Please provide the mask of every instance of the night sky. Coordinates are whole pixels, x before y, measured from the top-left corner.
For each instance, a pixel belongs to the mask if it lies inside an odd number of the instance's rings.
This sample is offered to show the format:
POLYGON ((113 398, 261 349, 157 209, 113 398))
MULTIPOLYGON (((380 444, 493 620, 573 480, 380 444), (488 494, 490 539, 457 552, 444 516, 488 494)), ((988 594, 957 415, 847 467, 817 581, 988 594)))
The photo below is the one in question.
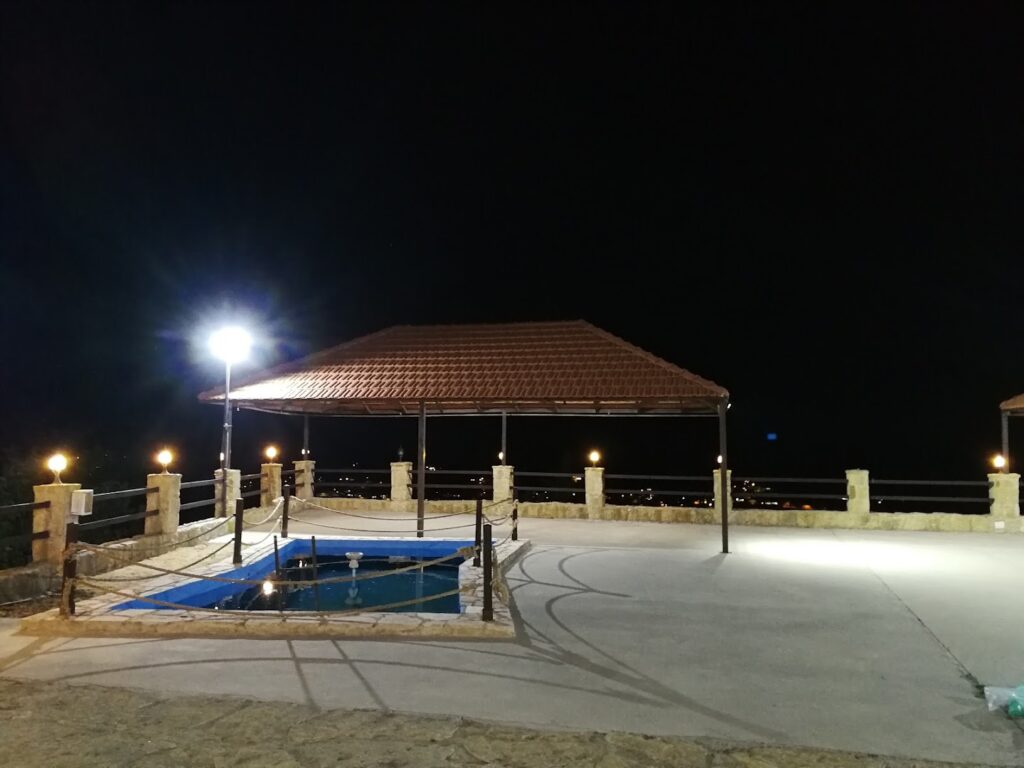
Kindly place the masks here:
MULTIPOLYGON (((585 319, 731 390, 731 460, 738 472, 838 477, 845 467, 868 467, 878 476, 978 479, 999 443, 998 401, 1024 390, 1022 227, 1024 172, 1024 8, 1012 3, 829 4, 451 3, 44 3, 0 3, 0 326, 2 337, 0 441, 9 456, 39 456, 58 446, 108 458, 71 478, 137 474, 161 442, 180 449, 186 476, 208 476, 217 462, 219 414, 194 398, 222 375, 198 340, 220 319, 241 315, 260 333, 259 363, 273 363, 397 323, 585 319)), ((707 472, 717 451, 708 422, 519 419, 511 422, 513 464, 533 470, 578 468, 586 448, 598 444, 619 471, 707 472)), ((335 421, 314 425, 314 455, 322 464, 385 465, 400 444, 412 454, 416 423, 335 421)), ((431 464, 484 467, 497 451, 497 419, 431 421, 431 464)), ((297 421, 240 413, 235 452, 251 471, 261 444, 276 439, 293 458, 299 447, 297 421)), ((1013 445, 1024 456, 1024 423, 1013 445)))

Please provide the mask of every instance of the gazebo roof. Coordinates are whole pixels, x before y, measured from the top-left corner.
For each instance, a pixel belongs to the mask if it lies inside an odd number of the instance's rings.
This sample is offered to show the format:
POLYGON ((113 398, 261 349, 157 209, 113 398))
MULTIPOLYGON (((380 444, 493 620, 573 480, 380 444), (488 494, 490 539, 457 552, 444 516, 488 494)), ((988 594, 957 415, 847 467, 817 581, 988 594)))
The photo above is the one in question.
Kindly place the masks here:
POLYGON ((1024 414, 1024 394, 1020 394, 1001 403, 999 408, 1004 412, 1024 414))
MULTIPOLYGON (((429 413, 531 413, 535 414, 660 413, 713 413, 728 392, 720 386, 672 364, 583 321, 393 327, 246 377, 232 388, 231 400, 240 407, 280 413, 309 414, 374 415, 417 414, 422 402, 429 413)), ((223 387, 199 394, 202 402, 223 402, 223 387)))

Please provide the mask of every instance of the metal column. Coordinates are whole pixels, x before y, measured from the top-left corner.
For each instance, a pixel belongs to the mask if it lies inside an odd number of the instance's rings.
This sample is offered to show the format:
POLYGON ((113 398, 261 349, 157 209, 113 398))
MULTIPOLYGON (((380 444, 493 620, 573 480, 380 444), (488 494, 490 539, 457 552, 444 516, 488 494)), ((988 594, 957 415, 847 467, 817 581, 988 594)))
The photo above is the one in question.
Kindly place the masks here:
POLYGON ((1001 414, 1001 449, 1004 460, 1004 464, 1001 471, 1007 474, 1010 470, 1009 439, 1008 428, 1009 416, 1008 412, 1003 411, 1001 414))
POLYGON ((230 383, 231 367, 230 363, 226 363, 225 370, 225 400, 223 434, 223 454, 222 467, 227 470, 231 465, 231 445, 232 413, 230 405, 230 383))
POLYGON ((501 414, 501 453, 500 464, 503 466, 507 464, 508 457, 507 446, 507 413, 503 411, 501 414))
POLYGON ((303 460, 309 460, 309 416, 304 414, 303 425, 303 443, 302 456, 303 460))
POLYGON ((425 499, 425 475, 426 453, 426 410, 425 403, 421 403, 418 421, 418 455, 417 478, 417 537, 423 537, 424 527, 425 499))
POLYGON ((729 554, 729 528, 730 496, 727 445, 727 418, 728 400, 724 398, 719 401, 718 408, 720 453, 721 457, 720 472, 720 484, 719 493, 722 500, 721 530, 722 540, 722 554, 729 554))

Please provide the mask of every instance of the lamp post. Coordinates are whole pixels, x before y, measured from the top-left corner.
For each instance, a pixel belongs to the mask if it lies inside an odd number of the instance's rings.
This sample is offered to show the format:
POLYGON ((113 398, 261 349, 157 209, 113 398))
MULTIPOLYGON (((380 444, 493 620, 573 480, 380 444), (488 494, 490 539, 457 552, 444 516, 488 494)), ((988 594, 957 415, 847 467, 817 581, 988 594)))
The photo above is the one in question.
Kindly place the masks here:
POLYGON ((248 357, 252 342, 251 335, 245 330, 237 326, 228 326, 217 331, 212 334, 209 341, 211 353, 225 363, 225 381, 222 468, 225 474, 231 465, 231 440, 232 418, 230 402, 230 393, 231 369, 233 364, 244 361, 248 357))

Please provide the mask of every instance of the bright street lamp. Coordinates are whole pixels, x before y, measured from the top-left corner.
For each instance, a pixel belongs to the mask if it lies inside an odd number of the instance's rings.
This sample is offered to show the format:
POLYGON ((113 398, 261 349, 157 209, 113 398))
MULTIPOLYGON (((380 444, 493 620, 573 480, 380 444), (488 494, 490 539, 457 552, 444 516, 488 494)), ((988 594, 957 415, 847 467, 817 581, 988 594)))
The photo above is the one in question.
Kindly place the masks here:
POLYGON ((230 402, 230 377, 232 364, 244 361, 248 357, 252 344, 252 336, 244 329, 237 326, 228 326, 218 330, 211 335, 209 341, 209 346, 213 355, 225 363, 225 398, 222 468, 226 471, 231 465, 231 434, 232 420, 230 402))
POLYGON ((601 455, 599 451, 595 450, 591 450, 588 457, 591 462, 592 466, 596 466, 598 461, 601 459, 601 455))
POLYGON ((1005 469, 1007 464, 1006 459, 1002 454, 996 454, 992 459, 992 464, 995 469, 1000 470, 1005 469))
POLYGON ((54 474, 53 484, 61 484, 60 473, 66 469, 68 465, 68 460, 62 453, 56 453, 49 458, 46 465, 48 469, 54 474))

